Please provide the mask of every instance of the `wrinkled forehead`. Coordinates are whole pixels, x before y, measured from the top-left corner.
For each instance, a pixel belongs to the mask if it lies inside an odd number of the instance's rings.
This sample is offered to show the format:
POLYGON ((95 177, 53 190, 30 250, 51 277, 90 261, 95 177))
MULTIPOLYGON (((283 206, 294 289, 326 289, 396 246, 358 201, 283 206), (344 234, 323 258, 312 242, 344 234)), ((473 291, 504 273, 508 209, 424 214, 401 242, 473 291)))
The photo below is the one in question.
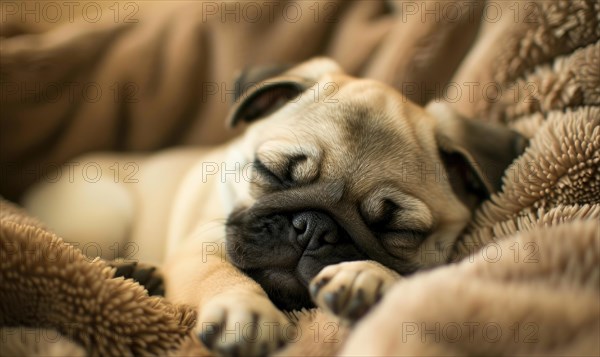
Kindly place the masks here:
POLYGON ((414 123, 415 114, 419 108, 391 88, 375 81, 365 80, 357 80, 347 76, 337 75, 335 76, 326 76, 273 115, 264 126, 268 125, 273 129, 279 128, 285 130, 290 127, 303 127, 307 129, 323 133, 323 128, 328 133, 339 133, 342 140, 349 140, 348 136, 357 137, 364 135, 372 135, 374 131, 384 127, 388 131, 395 128, 399 131, 393 134, 397 135, 409 131, 414 123), (372 133, 366 133, 369 128, 372 133))
MULTIPOLYGON (((336 120, 322 120, 324 127, 316 133, 330 133, 326 136, 316 135, 329 141, 322 146, 326 148, 324 167, 334 177, 352 178, 348 189, 356 193, 367 192, 373 184, 402 180, 402 175, 420 171, 422 165, 430 165, 435 160, 436 154, 432 120, 422 108, 407 100, 394 90, 378 82, 366 80, 353 80, 341 85, 335 98, 339 101, 328 105, 316 106, 317 118, 332 118, 336 120)), ((414 194, 420 189, 416 186, 414 194)))
POLYGON ((394 90, 377 82, 364 80, 348 82, 340 87, 336 97, 337 101, 330 105, 316 106, 317 118, 334 118, 334 120, 325 120, 326 130, 336 133, 336 147, 345 152, 355 160, 364 160, 373 161, 372 154, 384 160, 391 157, 396 158, 400 155, 408 158, 416 155, 430 145, 424 145, 423 140, 427 141, 431 139, 427 133, 432 133, 431 123, 420 108, 408 101, 394 90))
MULTIPOLYGON (((418 154, 419 148, 423 146, 421 140, 431 140, 426 134, 423 138, 423 133, 432 132, 432 128, 424 130, 416 130, 416 126, 427 127, 431 124, 421 108, 407 100, 395 90, 379 82, 368 80, 359 80, 343 75, 326 76, 298 97, 293 100, 266 120, 261 120, 254 128, 255 137, 259 142, 274 139, 280 140, 284 138, 298 145, 313 144, 335 152, 333 156, 349 160, 344 166, 354 167, 356 163, 365 160, 373 162, 384 161, 389 158, 397 158, 400 153, 406 160, 418 154), (373 154, 379 159, 374 161, 373 154)), ((431 145, 424 145, 427 149, 431 145)))

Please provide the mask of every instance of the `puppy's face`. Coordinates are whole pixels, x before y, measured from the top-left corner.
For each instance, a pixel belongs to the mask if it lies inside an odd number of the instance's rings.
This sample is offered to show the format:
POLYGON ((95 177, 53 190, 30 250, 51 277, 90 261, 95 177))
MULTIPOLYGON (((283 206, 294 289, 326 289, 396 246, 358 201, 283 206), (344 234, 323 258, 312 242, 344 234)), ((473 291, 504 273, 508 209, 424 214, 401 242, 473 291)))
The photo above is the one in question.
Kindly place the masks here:
POLYGON ((352 78, 343 74, 330 61, 316 60, 287 73, 287 79, 296 75, 311 76, 312 84, 304 87, 272 88, 254 98, 249 97, 234 112, 233 116, 256 111, 247 107, 248 103, 277 103, 277 107, 265 110, 267 114, 251 125, 242 140, 247 159, 252 163, 252 175, 246 183, 250 198, 240 202, 227 221, 227 253, 232 263, 261 284, 277 306, 286 310, 312 306, 307 288, 312 278, 325 266, 351 260, 375 260, 403 274, 410 273, 421 267, 443 263, 447 258, 450 247, 470 217, 470 211, 453 190, 436 138, 436 121, 423 109, 409 102, 393 89, 377 82, 352 78), (271 97, 261 99, 267 92, 271 97))

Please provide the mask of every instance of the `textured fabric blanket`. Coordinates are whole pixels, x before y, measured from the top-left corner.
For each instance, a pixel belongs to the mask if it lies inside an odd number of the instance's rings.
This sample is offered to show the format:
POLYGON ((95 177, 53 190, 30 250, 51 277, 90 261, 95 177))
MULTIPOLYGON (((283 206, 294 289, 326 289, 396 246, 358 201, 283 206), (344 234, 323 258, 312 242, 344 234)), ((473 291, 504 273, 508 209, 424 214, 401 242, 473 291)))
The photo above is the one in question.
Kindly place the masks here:
POLYGON ((150 297, 145 289, 131 279, 113 278, 116 270, 100 259, 89 260, 82 252, 48 231, 43 225, 12 204, 0 200, 0 313, 0 322, 2 337, 1 355, 11 356, 55 353, 59 355, 85 355, 85 350, 94 355, 160 355, 176 349, 188 334, 195 320, 195 310, 182 305, 172 305, 160 298, 150 297))
MULTIPOLYGON (((453 263, 403 279, 366 318, 353 327, 317 310, 293 315, 301 332, 279 355, 513 355, 517 354, 600 355, 600 137, 600 3, 594 0, 544 1, 321 2, 318 21, 303 15, 296 23, 277 11, 271 20, 238 21, 218 2, 139 2, 134 22, 126 22, 127 4, 122 2, 121 21, 114 21, 114 11, 106 21, 22 21, 7 14, 23 10, 3 4, 1 61, 3 90, 0 123, 1 194, 14 199, 48 168, 91 149, 151 150, 175 144, 210 144, 230 136, 221 127, 229 96, 220 85, 230 85, 233 71, 248 65, 272 62, 296 62, 316 54, 331 55, 352 73, 387 81, 416 101, 445 100, 464 116, 503 123, 530 138, 529 148, 505 172, 503 189, 481 205, 453 251, 453 263), (53 100, 52 91, 70 81, 81 84, 75 99, 53 100), (97 102, 87 97, 96 84, 104 93, 97 102), (118 82, 117 98, 109 89, 118 82)), ((190 332, 195 318, 192 310, 149 295, 137 282, 114 277, 115 269, 101 260, 91 261, 10 203, 2 202, 0 209, 0 320, 3 354, 157 354, 208 355, 190 332)), ((304 15, 314 13, 313 2, 280 2, 280 6, 300 6, 304 15)))

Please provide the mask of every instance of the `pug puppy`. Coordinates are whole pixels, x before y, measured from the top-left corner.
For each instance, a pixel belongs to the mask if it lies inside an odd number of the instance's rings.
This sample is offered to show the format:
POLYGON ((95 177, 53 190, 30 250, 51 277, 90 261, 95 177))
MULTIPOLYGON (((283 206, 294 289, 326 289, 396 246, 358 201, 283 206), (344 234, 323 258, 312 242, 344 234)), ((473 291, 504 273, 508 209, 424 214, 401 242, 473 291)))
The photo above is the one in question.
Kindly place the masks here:
MULTIPOLYGON (((249 125, 242 137, 216 149, 174 149, 147 157, 135 157, 96 155, 82 160, 104 166, 135 161, 140 169, 137 184, 109 183, 100 196, 118 198, 120 212, 128 217, 106 242, 137 242, 141 260, 165 261, 163 271, 169 299, 198 306, 198 334, 208 348, 221 355, 265 355, 284 344, 289 321, 284 311, 317 306, 352 321, 364 315, 400 276, 447 262, 452 246, 478 203, 500 187, 503 171, 524 148, 524 141, 516 132, 459 117, 439 102, 425 109, 410 102, 395 89, 375 81, 350 77, 328 58, 317 58, 277 74, 268 70, 269 79, 260 78, 262 71, 242 76, 240 96, 227 119, 230 126, 249 125)), ((105 226, 95 218, 86 216, 81 193, 100 188, 92 185, 63 185, 59 184, 39 186, 29 195, 26 206, 41 218, 51 218, 56 199, 71 200, 71 225, 56 218, 47 224, 61 227, 63 236, 74 238, 73 223, 105 226)))

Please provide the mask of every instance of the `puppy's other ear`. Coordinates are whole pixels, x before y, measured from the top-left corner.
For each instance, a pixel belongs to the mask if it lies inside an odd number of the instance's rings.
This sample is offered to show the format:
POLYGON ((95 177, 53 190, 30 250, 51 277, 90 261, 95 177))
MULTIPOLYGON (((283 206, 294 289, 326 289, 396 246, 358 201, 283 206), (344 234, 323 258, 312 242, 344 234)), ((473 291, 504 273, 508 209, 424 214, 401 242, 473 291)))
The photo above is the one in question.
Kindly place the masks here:
POLYGON ((317 82, 325 74, 341 71, 337 63, 327 58, 313 58, 294 67, 287 65, 255 67, 241 72, 236 81, 235 103, 231 109, 227 122, 231 128, 241 122, 249 122, 268 115, 274 112, 317 82))
MULTIPOLYGON (((501 188, 502 178, 506 169, 524 150, 528 143, 526 139, 519 134, 503 126, 468 119, 460 116, 448 104, 435 102, 428 105, 426 109, 436 120, 436 129, 435 134, 441 157, 446 167, 454 190, 464 200, 466 196, 473 195, 480 201, 487 198, 492 193, 497 191, 501 188)), ((468 205, 477 204, 471 200, 468 205)))

